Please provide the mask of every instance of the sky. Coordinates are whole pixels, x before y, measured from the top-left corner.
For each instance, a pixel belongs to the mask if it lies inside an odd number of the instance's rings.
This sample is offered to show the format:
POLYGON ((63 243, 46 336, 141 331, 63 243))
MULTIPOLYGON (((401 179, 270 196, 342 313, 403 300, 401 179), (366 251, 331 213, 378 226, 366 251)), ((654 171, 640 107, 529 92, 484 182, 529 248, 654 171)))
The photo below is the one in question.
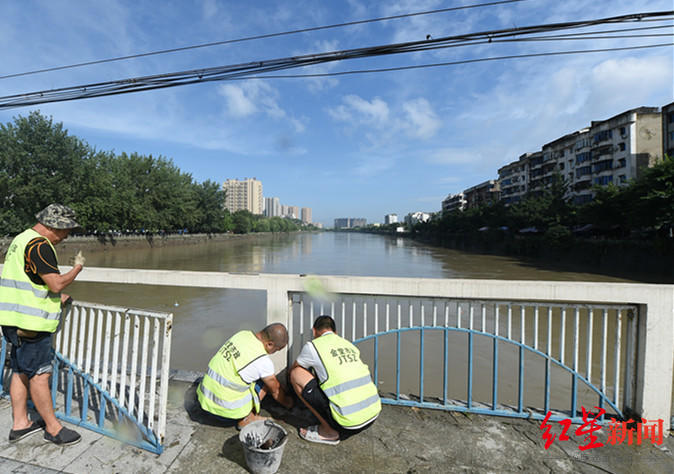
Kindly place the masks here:
MULTIPOLYGON (((313 220, 329 227, 337 217, 365 217, 369 223, 382 222, 388 213, 437 212, 444 197, 498 176, 497 169, 559 137, 637 106, 661 106, 674 101, 674 48, 670 47, 515 59, 355 75, 212 82, 130 94, 0 110, 0 123, 6 124, 37 109, 98 150, 166 157, 198 182, 254 177, 262 182, 264 197, 279 197, 282 204, 313 208, 313 220)), ((10 0, 3 2, 0 23, 1 76, 109 58, 375 18, 485 3, 479 0, 304 1, 283 2, 187 1, 63 1, 10 0)), ((0 80, 0 96, 179 71, 418 40, 476 32, 646 12, 674 10, 673 0, 525 0, 514 3, 479 7, 240 42, 0 80)), ((287 74, 332 73, 357 69, 387 68, 519 54, 618 47, 673 42, 673 28, 655 31, 670 37, 505 43, 494 43, 345 61, 291 70, 287 74)))

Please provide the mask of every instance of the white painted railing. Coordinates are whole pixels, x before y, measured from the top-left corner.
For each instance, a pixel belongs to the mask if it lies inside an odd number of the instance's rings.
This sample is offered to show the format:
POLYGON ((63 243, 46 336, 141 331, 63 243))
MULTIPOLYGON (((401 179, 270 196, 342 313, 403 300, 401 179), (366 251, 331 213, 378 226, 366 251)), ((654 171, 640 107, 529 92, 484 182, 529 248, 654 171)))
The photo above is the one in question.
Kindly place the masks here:
POLYGON ((55 349, 78 371, 88 376, 92 382, 108 393, 111 398, 117 400, 117 406, 133 417, 162 443, 165 436, 171 342, 172 318, 171 313, 151 312, 77 301, 71 308, 55 337, 55 349))
MULTIPOLYGON (((635 342, 637 355, 632 409, 647 419, 663 418, 666 427, 670 421, 673 365, 674 361, 674 285, 568 282, 440 279, 333 276, 321 276, 319 280, 324 290, 334 294, 405 297, 420 298, 445 298, 463 300, 502 302, 501 308, 536 305, 543 306, 553 304, 559 307, 583 305, 592 305, 602 311, 610 307, 635 306, 639 309, 635 342)), ((86 267, 78 277, 78 281, 191 287, 263 290, 267 296, 267 322, 281 322, 292 328, 292 294, 305 292, 308 277, 300 275, 245 274, 160 270, 138 270, 86 267)), ((286 366, 286 353, 279 352, 274 359, 278 370, 286 366)), ((601 321, 603 331, 604 316, 596 316, 593 311, 588 320, 592 324, 601 321)), ((567 309, 565 317, 575 319, 575 314, 571 316, 567 309)), ((600 349, 600 355, 606 352, 608 345, 600 349)), ((499 314, 507 314, 507 309, 501 309, 499 314)), ((434 317, 424 312, 424 318, 434 317)))

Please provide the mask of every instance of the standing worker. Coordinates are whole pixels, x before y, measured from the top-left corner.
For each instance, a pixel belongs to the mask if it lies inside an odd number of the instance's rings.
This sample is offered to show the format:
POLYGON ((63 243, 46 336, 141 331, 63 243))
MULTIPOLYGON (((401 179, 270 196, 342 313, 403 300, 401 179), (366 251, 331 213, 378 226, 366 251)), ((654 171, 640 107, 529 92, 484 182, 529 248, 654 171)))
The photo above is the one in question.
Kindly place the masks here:
POLYGON ((305 344, 291 369, 290 376, 291 383, 298 396, 317 418, 320 424, 300 429, 300 437, 311 442, 335 445, 339 443, 340 439, 345 439, 370 427, 381 411, 381 403, 376 386, 372 381, 368 367, 360 360, 360 352, 352 343, 337 335, 335 321, 329 316, 323 315, 316 319, 312 328, 313 340, 305 344), (310 369, 315 373, 315 378, 310 369))
POLYGON ((197 396, 201 409, 225 424, 232 426, 236 424, 239 429, 253 421, 265 419, 259 415, 261 401, 268 392, 275 400, 289 410, 295 402, 284 391, 275 375, 273 363, 269 355, 283 349, 288 343, 287 330, 283 324, 273 323, 256 333, 248 330, 239 331, 226 342, 210 360, 207 372, 197 388, 197 396))
POLYGON ((4 337, 12 344, 10 359, 12 374, 10 391, 13 419, 13 426, 9 433, 9 441, 14 442, 44 429, 44 439, 59 445, 69 445, 77 443, 81 437, 78 433, 61 425, 54 413, 49 383, 53 360, 52 335, 57 330, 63 305, 70 300, 69 296, 60 292, 71 283, 82 270, 85 260, 80 251, 76 256, 72 270, 60 275, 56 253, 54 246, 66 238, 72 229, 80 227, 76 221, 74 211, 65 205, 52 204, 36 214, 37 224, 18 235, 11 243, 7 252, 0 282, 0 323, 4 337), (42 420, 32 421, 28 419, 27 402, 29 394, 42 420))

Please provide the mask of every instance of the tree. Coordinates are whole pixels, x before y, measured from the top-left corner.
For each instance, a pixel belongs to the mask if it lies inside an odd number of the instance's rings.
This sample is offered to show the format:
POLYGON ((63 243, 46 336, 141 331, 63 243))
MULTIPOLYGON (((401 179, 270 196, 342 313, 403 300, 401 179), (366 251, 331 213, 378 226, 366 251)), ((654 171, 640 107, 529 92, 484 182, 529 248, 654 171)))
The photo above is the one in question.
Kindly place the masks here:
POLYGON ((53 123, 52 119, 44 117, 37 111, 30 113, 28 117, 15 118, 14 124, 0 125, 0 188, 3 192, 2 197, 2 210, 0 216, 0 233, 14 233, 34 223, 34 214, 51 203, 56 202, 71 205, 81 196, 78 189, 85 170, 78 165, 92 152, 89 146, 78 138, 69 135, 62 125, 53 123))

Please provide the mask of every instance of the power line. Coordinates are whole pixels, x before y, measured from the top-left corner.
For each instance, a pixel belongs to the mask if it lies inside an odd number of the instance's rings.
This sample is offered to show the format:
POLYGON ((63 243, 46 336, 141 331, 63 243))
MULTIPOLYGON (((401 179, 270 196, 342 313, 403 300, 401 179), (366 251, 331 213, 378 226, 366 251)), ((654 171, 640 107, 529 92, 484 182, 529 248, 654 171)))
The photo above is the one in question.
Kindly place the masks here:
POLYGON ((501 60, 566 55, 589 53, 595 53, 619 51, 655 48, 670 46, 674 46, 674 42, 638 46, 609 48, 585 50, 576 50, 523 54, 471 59, 419 65, 401 66, 371 69, 343 71, 328 73, 299 74, 293 75, 276 75, 250 76, 239 78, 233 78, 229 80, 267 79, 304 78, 315 78, 339 76, 371 73, 384 72, 389 72, 457 65, 501 60))
MULTIPOLYGON (((582 28, 604 24, 634 22, 659 16, 671 16, 674 12, 665 12, 643 13, 598 19, 487 31, 412 42, 374 46, 354 49, 267 60, 141 77, 54 89, 0 97, 0 109, 44 103, 55 102, 105 96, 199 83, 256 77, 272 72, 344 60, 432 50, 482 42, 498 42, 513 38, 522 40, 531 35, 554 31, 582 28)), ((354 73, 392 71, 455 64, 453 63, 439 63, 434 65, 409 66, 376 70, 364 70, 357 72, 332 73, 333 76, 354 73)), ((659 44, 646 46, 622 48, 607 48, 600 51, 613 51, 666 46, 670 44, 659 44)), ((570 51, 568 52, 540 53, 518 57, 529 57, 563 54, 578 54, 585 51, 570 51)), ((486 58, 455 62, 456 64, 494 60, 486 58)), ((303 77, 321 77, 316 75, 303 77)), ((517 56, 500 58, 507 59, 517 56)))
POLYGON ((435 14, 461 10, 521 2, 526 0, 501 0, 492 2, 410 13, 341 23, 286 31, 282 32, 259 35, 233 39, 175 48, 105 59, 97 60, 18 73, 0 76, 0 80, 4 79, 20 77, 37 74, 106 63, 151 56, 216 46, 277 37, 344 27, 386 21, 411 17, 435 14))

